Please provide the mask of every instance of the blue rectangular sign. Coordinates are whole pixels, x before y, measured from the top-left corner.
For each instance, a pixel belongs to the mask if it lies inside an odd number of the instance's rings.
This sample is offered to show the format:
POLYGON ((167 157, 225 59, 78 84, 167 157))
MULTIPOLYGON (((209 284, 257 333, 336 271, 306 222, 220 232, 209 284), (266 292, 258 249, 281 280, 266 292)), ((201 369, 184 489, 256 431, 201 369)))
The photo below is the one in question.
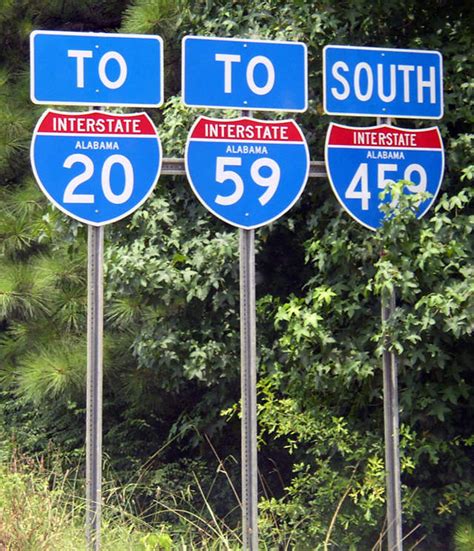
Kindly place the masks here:
POLYGON ((345 115, 391 117, 425 119, 438 119, 443 116, 442 57, 439 52, 434 51, 336 46, 324 47, 323 54, 323 73, 324 107, 326 113, 333 115, 345 115))
POLYGON ((34 103, 48 104, 112 106, 130 106, 157 107, 163 103, 163 45, 160 36, 44 31, 34 31, 30 36, 31 90, 31 99, 34 103))
POLYGON ((228 108, 299 112, 307 110, 307 49, 305 44, 296 42, 287 42, 216 38, 208 37, 186 36, 182 44, 182 84, 184 104, 193 107, 203 107, 228 108))

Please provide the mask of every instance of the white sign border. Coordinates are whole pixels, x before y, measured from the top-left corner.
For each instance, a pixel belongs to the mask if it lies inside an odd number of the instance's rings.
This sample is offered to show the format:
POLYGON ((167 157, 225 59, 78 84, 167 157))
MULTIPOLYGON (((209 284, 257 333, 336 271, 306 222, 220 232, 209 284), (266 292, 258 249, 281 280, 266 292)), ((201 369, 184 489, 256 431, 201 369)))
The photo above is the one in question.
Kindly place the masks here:
POLYGON ((72 214, 68 211, 51 196, 43 184, 37 172, 33 152, 39 126, 49 113, 78 115, 82 116, 94 113, 104 113, 100 111, 92 110, 85 112, 69 112, 52 109, 47 109, 40 118, 37 123, 33 132, 33 136, 30 148, 30 160, 34 176, 37 183, 43 193, 53 205, 65 215, 87 225, 98 227, 107 225, 118 221, 128 216, 143 205, 153 192, 159 179, 163 160, 162 145, 156 128, 151 118, 146 112, 140 113, 121 114, 105 113, 110 116, 118 117, 144 115, 152 125, 155 131, 155 137, 158 143, 159 153, 159 161, 157 171, 149 190, 142 200, 126 212, 119 216, 106 221, 97 223, 72 214))
POLYGON ((441 53, 435 50, 425 50, 407 49, 357 46, 339 45, 324 45, 322 58, 323 62, 323 68, 322 72, 323 84, 322 92, 323 96, 323 104, 324 114, 329 115, 367 117, 401 118, 406 119, 416 119, 439 120, 443 118, 444 114, 444 100, 443 77, 443 58, 441 53), (326 76, 327 72, 326 51, 331 48, 353 49, 363 51, 384 51, 429 54, 435 54, 439 57, 440 63, 440 87, 439 91, 440 97, 440 116, 426 116, 412 115, 408 116, 403 114, 383 113, 351 113, 336 111, 328 111, 326 102, 327 98, 326 91, 326 76))
POLYGON ((30 33, 30 99, 34 104, 43 105, 68 105, 89 106, 130 107, 152 107, 156 108, 162 106, 164 102, 164 52, 163 39, 158 35, 133 34, 113 33, 96 33, 61 31, 51 31, 35 30, 30 33), (134 103, 89 101, 85 102, 81 101, 59 101, 39 100, 35 97, 34 40, 37 35, 79 36, 84 37, 113 38, 124 38, 153 40, 157 40, 160 46, 160 71, 161 75, 160 90, 160 101, 157 103, 134 103))
MULTIPOLYGON (((328 179, 335 197, 344 211, 348 213, 351 218, 366 228, 372 231, 377 231, 381 227, 375 228, 363 222, 351 212, 340 198, 339 194, 333 182, 328 160, 329 139, 331 131, 334 126, 352 130, 373 130, 382 128, 403 130, 404 131, 410 131, 411 129, 396 127, 385 124, 365 127, 358 127, 343 125, 337 123, 331 122, 328 128, 325 141, 324 156, 324 160, 326 167, 328 179)), ((439 127, 435 126, 430 128, 418 129, 413 129, 416 133, 436 130, 442 146, 440 150, 442 155, 442 159, 440 177, 436 192, 430 200, 429 204, 416 218, 421 219, 433 205, 440 191, 445 169, 445 151, 439 127)), ((395 149, 400 149, 392 146, 386 148, 395 149)), ((355 147, 355 149, 361 149, 361 147, 355 147)))
POLYGON ((182 101, 185 106, 195 108, 233 110, 271 111, 278 112, 291 112, 302 113, 308 110, 308 49, 305 43, 297 41, 269 40, 250 39, 240 38, 230 38, 210 36, 188 35, 182 38, 181 55, 182 60, 181 73, 181 95, 182 101), (221 41, 238 42, 271 44, 298 45, 303 47, 304 51, 304 108, 300 109, 250 107, 239 105, 234 106, 210 105, 200 105, 187 103, 185 97, 186 84, 185 79, 185 63, 186 59, 185 52, 185 43, 187 39, 208 40, 213 41, 217 40, 221 41))
MULTIPOLYGON (((295 204, 301 196, 307 184, 309 175, 310 163, 310 157, 308 145, 305 137, 299 125, 292 119, 288 119, 275 121, 261 120, 250 117, 238 117, 231 119, 212 118, 201 114, 195 122, 188 133, 185 149, 185 154, 184 158, 185 164, 186 176, 194 195, 205 209, 216 217, 230 226, 248 230, 254 229, 268 225, 285 215, 295 204), (282 123, 293 122, 302 138, 302 144, 305 150, 307 163, 306 164, 306 170, 302 185, 298 193, 292 202, 285 209, 269 220, 262 223, 250 226, 238 224, 230 221, 226 219, 212 209, 202 200, 200 195, 196 190, 191 177, 188 165, 188 151, 189 145, 192 139, 191 136, 195 128, 202 119, 219 122, 223 121, 228 122, 234 122, 246 120, 262 123, 282 123)), ((244 139, 239 141, 248 141, 244 139)))

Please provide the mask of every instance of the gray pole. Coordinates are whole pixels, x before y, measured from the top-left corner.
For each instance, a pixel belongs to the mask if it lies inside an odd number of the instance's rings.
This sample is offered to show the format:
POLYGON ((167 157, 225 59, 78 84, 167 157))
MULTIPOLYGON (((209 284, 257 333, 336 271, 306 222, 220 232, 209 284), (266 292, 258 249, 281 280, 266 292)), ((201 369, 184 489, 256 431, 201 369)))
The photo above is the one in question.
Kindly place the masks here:
POLYGON ((254 230, 240 229, 240 283, 241 371, 242 421, 242 449, 241 453, 242 485, 242 512, 243 534, 243 550, 258 551, 258 531, 257 527, 258 517, 258 493, 257 480, 258 476, 257 453, 257 422, 256 373, 256 326, 254 230))
MULTIPOLYGON (((398 389, 398 367, 396 353, 388 351, 389 343, 385 341, 383 351, 383 377, 384 411, 385 457, 387 512, 387 533, 388 551, 403 551, 401 491, 401 480, 399 446, 399 412, 398 389)), ((388 296, 383 291, 381 298, 381 315, 383 323, 387 323, 394 313, 396 300, 395 290, 388 296)), ((377 124, 391 124, 390 118, 377 118, 377 124)))
POLYGON ((86 531, 87 549, 91 551, 98 551, 100 547, 101 504, 102 462, 102 392, 103 364, 103 254, 104 244, 104 228, 88 225, 88 306, 87 329, 87 394, 86 417, 86 531))
MULTIPOLYGON (((387 538, 389 551, 402 551, 403 547, 402 536, 401 480, 400 475, 399 436, 399 416, 398 393, 397 360, 396 355, 388 350, 389 342, 384 344, 383 357, 384 416, 385 448, 385 460, 387 500, 387 538)), ((387 322, 395 311, 395 292, 393 291, 389 297, 383 294, 381 300, 381 310, 383 323, 387 322)))
MULTIPOLYGON (((241 338, 241 387, 242 409, 241 434, 242 443, 241 450, 242 496, 243 547, 245 551, 258 551, 258 474, 257 451, 257 400, 256 385, 257 381, 256 370, 256 310, 255 287, 255 230, 239 229, 240 251, 240 316, 241 338)), ((251 111, 241 111, 242 116, 251 116, 251 111)))

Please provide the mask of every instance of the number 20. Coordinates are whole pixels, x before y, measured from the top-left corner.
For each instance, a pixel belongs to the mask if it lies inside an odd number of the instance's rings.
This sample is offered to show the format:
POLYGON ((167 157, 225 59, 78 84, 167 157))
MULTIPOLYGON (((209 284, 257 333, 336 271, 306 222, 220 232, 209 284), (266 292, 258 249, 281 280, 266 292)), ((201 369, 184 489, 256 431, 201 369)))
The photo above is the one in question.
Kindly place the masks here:
MULTIPOLYGON (((101 184, 104 195, 108 201, 114 204, 123 204, 130 198, 133 192, 134 182, 134 174, 132 165, 129 159, 123 155, 115 154, 106 158, 103 164, 101 172, 101 184), (124 188, 121 194, 116 194, 112 191, 110 181, 110 174, 114 164, 118 164, 122 166, 124 173, 124 188)), ((63 203, 92 204, 95 202, 95 194, 84 194, 76 193, 76 189, 82 184, 90 179, 94 172, 94 165, 92 160, 87 156, 83 154, 72 154, 66 158, 62 167, 70 169, 74 164, 79 163, 84 166, 84 171, 70 180, 64 191, 63 199, 63 203)))
MULTIPOLYGON (((268 188, 258 199, 262 207, 269 202, 275 193, 279 185, 281 172, 280 167, 277 162, 270 158, 261 158, 254 161, 250 168, 250 173, 253 180, 257 185, 268 188), (271 172, 269 176, 261 176, 260 170, 265 167, 269 168, 271 172)), ((215 202, 220 205, 227 206, 235 204, 240 200, 244 192, 244 183, 240 175, 236 171, 224 169, 227 166, 242 166, 242 158, 238 157, 217 157, 216 162, 216 183, 223 183, 227 180, 233 181, 236 189, 229 195, 216 195, 215 202)))

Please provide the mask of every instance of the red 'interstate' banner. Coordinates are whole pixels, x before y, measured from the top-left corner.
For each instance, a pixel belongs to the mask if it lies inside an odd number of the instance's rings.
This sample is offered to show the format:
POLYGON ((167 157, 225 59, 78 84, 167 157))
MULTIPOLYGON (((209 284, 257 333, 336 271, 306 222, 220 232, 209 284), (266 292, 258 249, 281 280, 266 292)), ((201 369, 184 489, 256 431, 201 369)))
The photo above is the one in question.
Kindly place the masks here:
POLYGON ((397 148, 442 149, 442 143, 439 131, 436 127, 425 129, 407 130, 385 125, 374 127, 361 128, 349 127, 333 124, 328 139, 327 146, 334 146, 397 148))
POLYGON ((189 139, 217 140, 236 141, 260 141, 295 142, 303 142, 304 138, 296 124, 292 120, 286 121, 259 121, 249 118, 242 118, 233 120, 215 119, 203 117, 195 124, 189 139))
POLYGON ((135 135, 140 136, 148 135, 156 136, 156 131, 150 118, 145 113, 127 114, 111 114, 99 111, 93 111, 86 113, 70 113, 54 111, 49 111, 44 117, 35 132, 37 133, 64 135, 72 134, 77 135, 126 135, 127 137, 135 135))

